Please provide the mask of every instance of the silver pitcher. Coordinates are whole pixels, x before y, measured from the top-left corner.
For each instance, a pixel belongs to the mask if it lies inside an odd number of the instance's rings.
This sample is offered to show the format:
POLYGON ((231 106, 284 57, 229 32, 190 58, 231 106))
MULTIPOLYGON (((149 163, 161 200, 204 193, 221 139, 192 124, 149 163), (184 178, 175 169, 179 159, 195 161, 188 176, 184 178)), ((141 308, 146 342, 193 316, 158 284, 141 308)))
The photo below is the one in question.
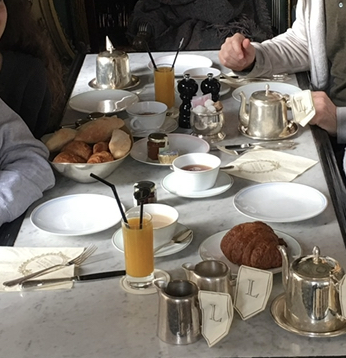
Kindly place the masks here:
POLYGON ((156 279, 153 282, 157 289, 159 297, 158 322, 157 333, 158 337, 163 341, 167 343, 180 345, 194 343, 201 337, 201 320, 198 299, 198 288, 194 283, 186 280, 175 280, 168 282, 161 279, 156 279))
POLYGON ((195 283, 200 290, 204 290, 208 291, 228 293, 231 294, 231 272, 228 266, 224 262, 216 260, 206 260, 199 263, 195 265, 191 263, 184 263, 182 267, 186 273, 187 279, 195 283))
POLYGON ((287 110, 289 97, 273 91, 269 91, 269 85, 266 85, 265 90, 253 92, 249 99, 249 108, 247 111, 247 99, 244 92, 240 92, 241 102, 239 113, 240 124, 247 129, 247 134, 257 138, 265 138, 267 139, 280 137, 287 130, 289 123, 287 119, 287 110))
POLYGON ((299 330, 308 332, 319 333, 331 332, 340 329, 345 326, 346 322, 341 314, 338 285, 344 275, 344 271, 336 260, 329 257, 320 256, 320 249, 316 246, 313 248, 312 255, 297 258, 290 265, 285 246, 277 246, 282 256, 282 279, 285 292, 286 307, 284 313, 284 317, 291 326, 299 330))

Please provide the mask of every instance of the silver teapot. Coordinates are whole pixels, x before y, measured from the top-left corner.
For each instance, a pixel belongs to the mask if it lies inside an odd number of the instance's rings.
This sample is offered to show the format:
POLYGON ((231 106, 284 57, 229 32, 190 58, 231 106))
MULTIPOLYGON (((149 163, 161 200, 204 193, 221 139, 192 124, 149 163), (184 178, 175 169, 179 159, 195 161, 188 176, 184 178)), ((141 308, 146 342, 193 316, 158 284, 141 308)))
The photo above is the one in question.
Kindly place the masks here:
POLYGON ((285 134, 290 124, 287 118, 287 109, 289 105, 289 96, 280 94, 279 92, 269 91, 269 86, 267 83, 265 90, 253 92, 249 99, 249 110, 247 110, 247 99, 244 92, 240 92, 241 102, 239 113, 240 124, 246 129, 248 135, 258 138, 266 139, 277 138, 285 134))
POLYGON ((344 275, 344 271, 336 260, 329 257, 320 256, 320 249, 316 246, 313 248, 312 255, 297 258, 290 265, 285 246, 277 246, 282 256, 282 279, 285 290, 285 297, 286 305, 284 313, 284 317, 290 325, 298 330, 315 333, 323 333, 330 332, 341 329, 346 323, 345 319, 341 314, 341 308, 339 296, 339 283, 344 275))

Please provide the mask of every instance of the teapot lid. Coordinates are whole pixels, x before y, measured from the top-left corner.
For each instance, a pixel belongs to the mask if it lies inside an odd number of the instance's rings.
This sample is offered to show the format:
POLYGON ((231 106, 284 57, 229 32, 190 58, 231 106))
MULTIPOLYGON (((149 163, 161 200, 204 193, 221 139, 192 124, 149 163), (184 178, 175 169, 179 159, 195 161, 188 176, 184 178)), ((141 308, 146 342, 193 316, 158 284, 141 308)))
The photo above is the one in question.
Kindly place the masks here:
POLYGON ((315 246, 312 251, 312 255, 302 257, 298 259, 293 262, 292 267, 300 276, 308 278, 322 279, 323 278, 329 278, 331 273, 342 270, 337 261, 329 257, 320 256, 320 251, 319 247, 315 246))
POLYGON ((283 98, 284 98, 282 94, 278 92, 272 91, 269 90, 269 84, 266 84, 265 89, 266 90, 261 91, 257 91, 252 94, 252 97, 257 100, 275 102, 280 100, 283 98))

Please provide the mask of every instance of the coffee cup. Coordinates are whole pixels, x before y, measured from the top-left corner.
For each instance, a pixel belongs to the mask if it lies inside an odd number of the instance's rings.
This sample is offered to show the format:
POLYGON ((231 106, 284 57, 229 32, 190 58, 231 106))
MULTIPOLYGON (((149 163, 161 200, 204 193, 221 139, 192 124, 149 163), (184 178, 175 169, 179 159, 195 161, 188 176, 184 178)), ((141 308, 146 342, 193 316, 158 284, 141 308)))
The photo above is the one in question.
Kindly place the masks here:
POLYGON ((213 187, 216 181, 221 163, 221 159, 216 156, 208 153, 188 153, 190 154, 181 155, 172 162, 172 168, 176 174, 176 185, 184 191, 200 191, 209 189, 213 187))
POLYGON ((203 94, 201 90, 201 82, 207 78, 209 73, 211 73, 212 74, 214 78, 219 79, 222 72, 218 69, 210 67, 201 67, 199 68, 191 68, 185 71, 184 70, 184 75, 189 74, 191 78, 195 80, 198 85, 198 90, 196 95, 198 96, 202 96, 203 94))
POLYGON ((143 102, 138 102, 128 107, 126 111, 129 116, 130 120, 130 125, 133 130, 142 130, 147 131, 151 130, 154 131, 159 129, 163 124, 165 120, 166 116, 167 106, 163 103, 155 101, 145 101, 143 102))
MULTIPOLYGON (((144 210, 152 216, 153 230, 154 244, 154 248, 169 242, 175 233, 179 217, 178 211, 173 207, 165 204, 157 203, 149 203, 144 205, 144 210)), ((133 211, 138 210, 138 206, 129 210, 129 212, 133 211)))

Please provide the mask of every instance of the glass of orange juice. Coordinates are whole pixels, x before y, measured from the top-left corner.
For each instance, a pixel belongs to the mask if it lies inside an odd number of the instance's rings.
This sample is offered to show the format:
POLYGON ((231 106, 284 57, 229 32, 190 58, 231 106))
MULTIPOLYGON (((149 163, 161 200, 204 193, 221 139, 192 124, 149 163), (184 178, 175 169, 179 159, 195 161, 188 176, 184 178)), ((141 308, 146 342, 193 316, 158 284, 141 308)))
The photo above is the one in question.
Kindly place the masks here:
POLYGON ((169 109, 175 106, 175 79, 174 68, 172 68, 172 64, 159 64, 155 70, 154 68, 154 78, 155 96, 155 100, 159 102, 165 103, 169 109))
POLYGON ((149 213, 143 212, 142 225, 140 225, 140 208, 135 211, 127 212, 126 215, 127 223, 122 220, 122 230, 124 245, 126 276, 126 280, 130 287, 138 289, 150 286, 154 277, 154 262, 153 239, 153 230, 152 217, 149 213))

